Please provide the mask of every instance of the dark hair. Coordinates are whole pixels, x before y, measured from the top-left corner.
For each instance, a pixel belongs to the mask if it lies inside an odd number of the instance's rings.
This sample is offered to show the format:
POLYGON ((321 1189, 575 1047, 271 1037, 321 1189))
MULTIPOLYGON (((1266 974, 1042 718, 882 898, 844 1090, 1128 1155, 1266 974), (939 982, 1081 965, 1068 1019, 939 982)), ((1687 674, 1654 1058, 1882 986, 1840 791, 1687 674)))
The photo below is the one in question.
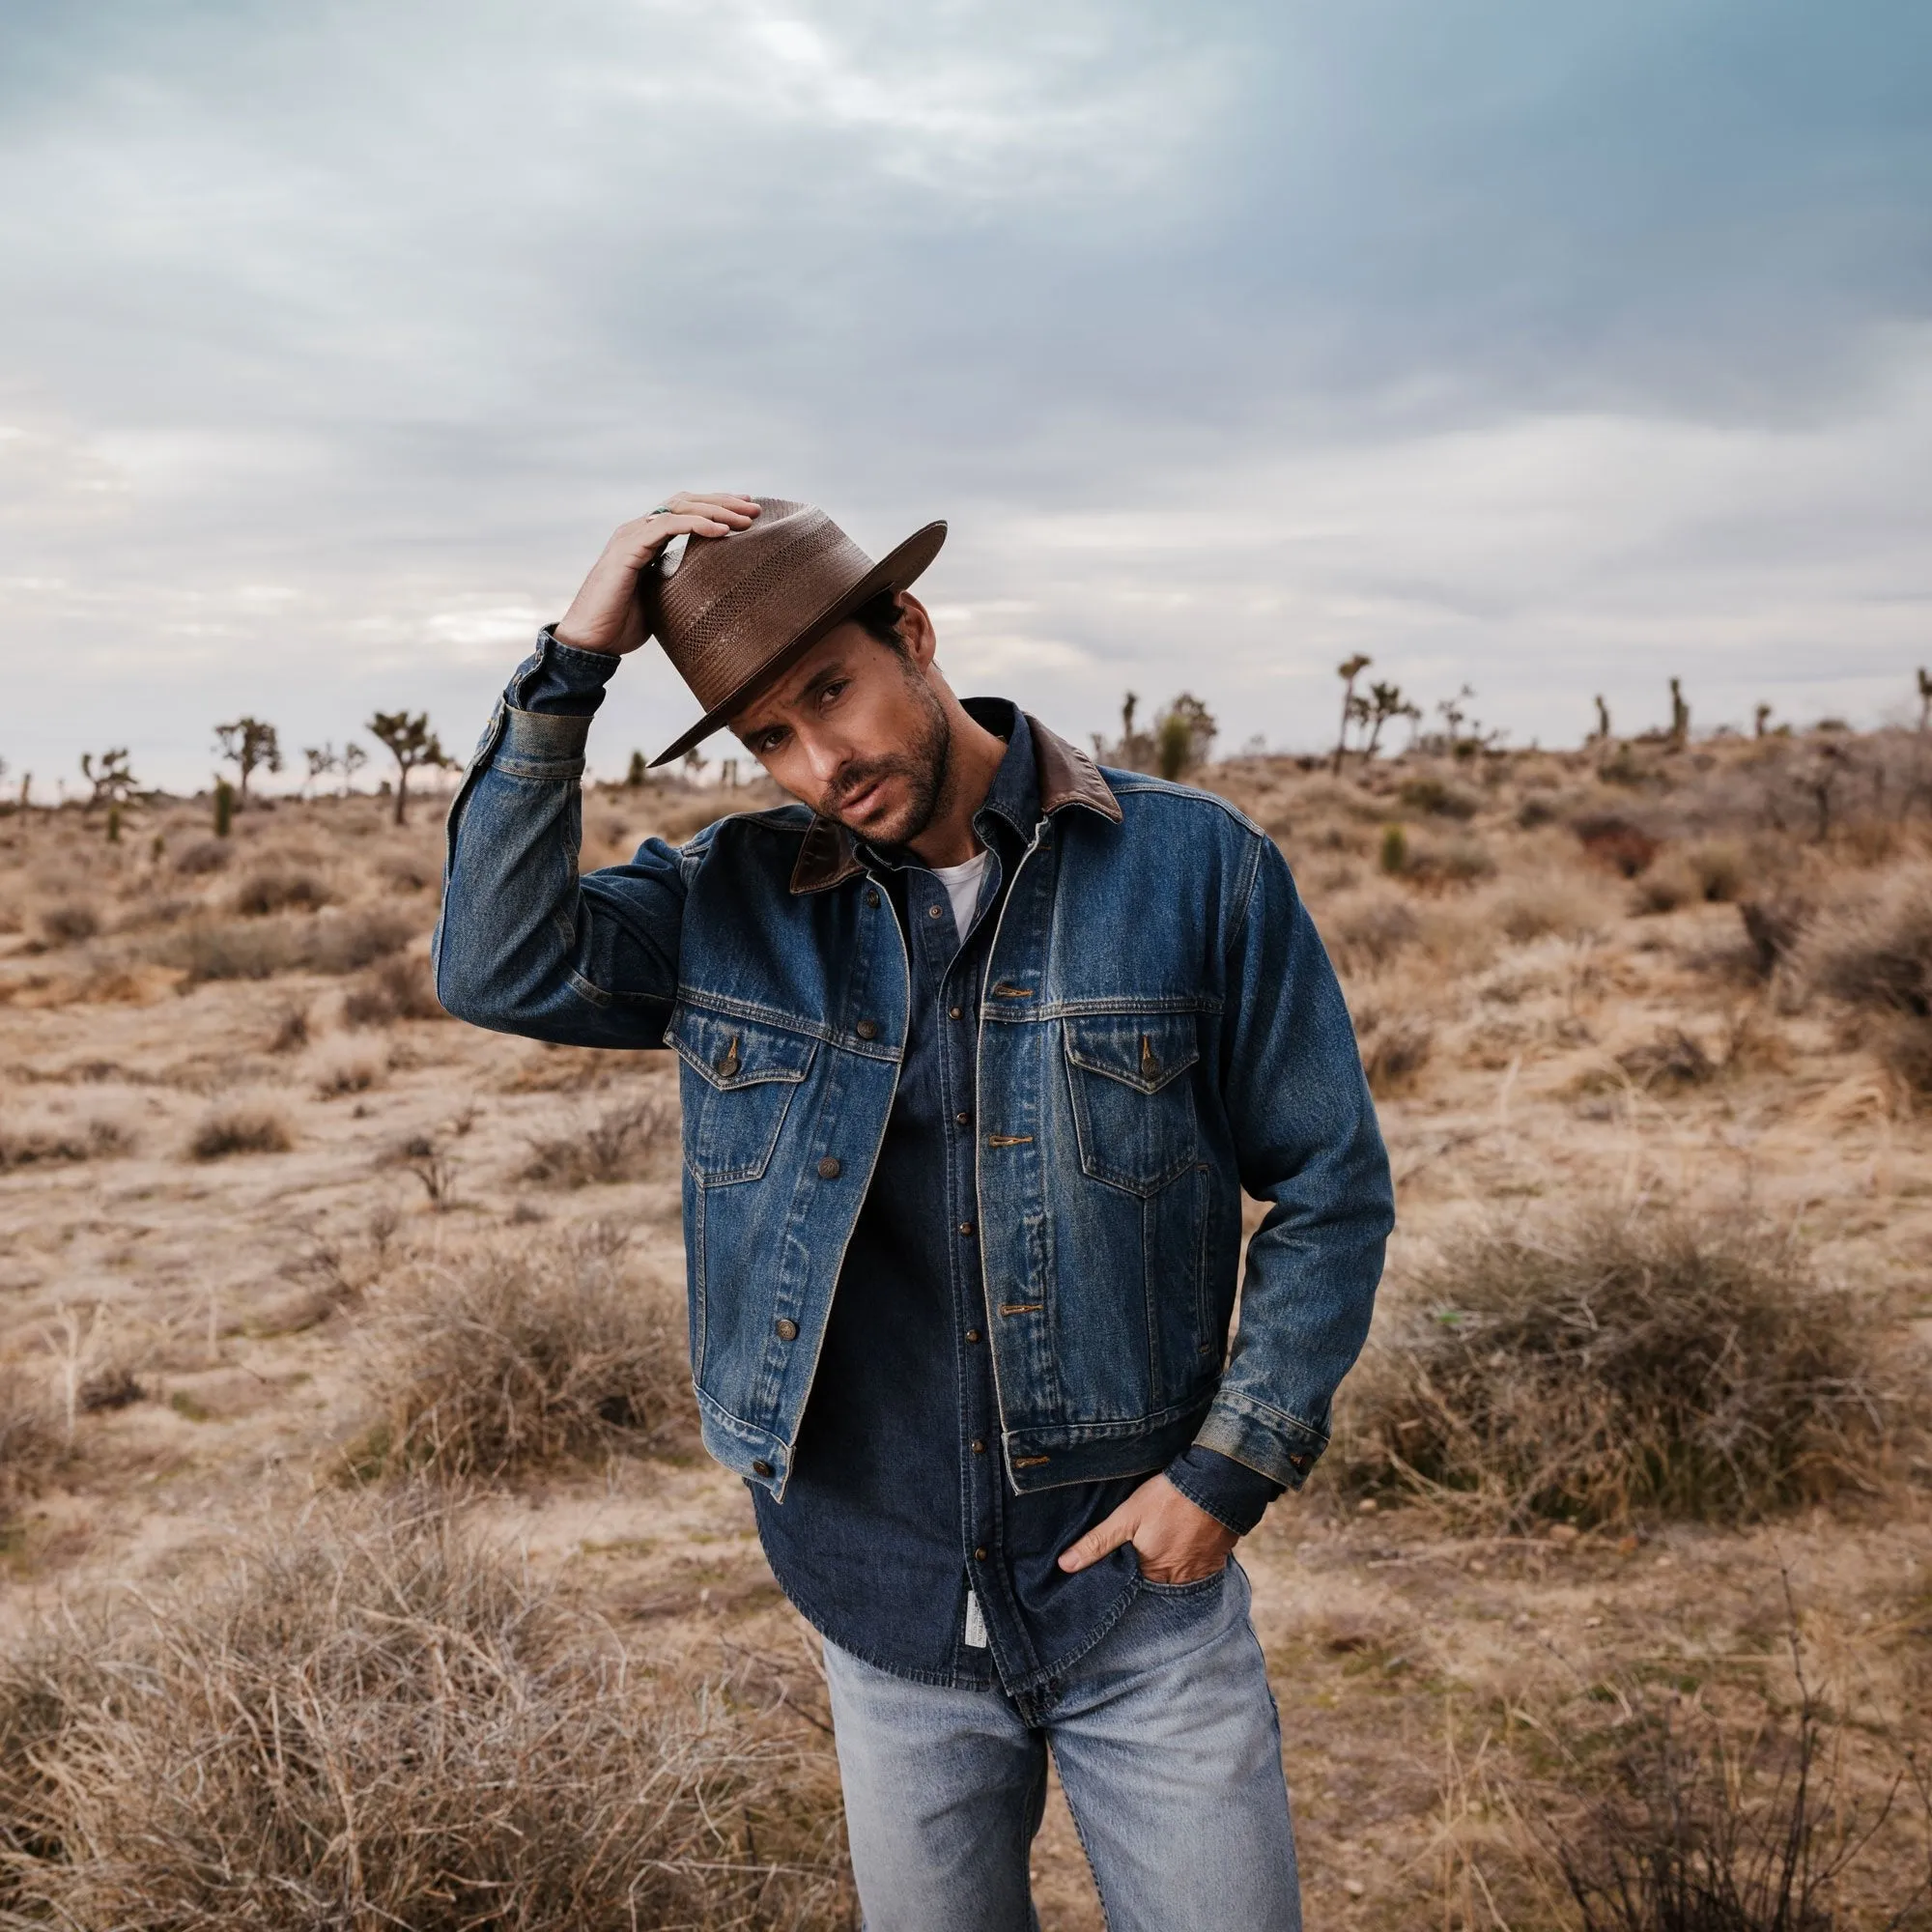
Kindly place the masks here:
POLYGON ((859 625, 878 641, 903 657, 907 653, 908 645, 900 628, 903 613, 897 602, 897 592, 890 588, 879 592, 853 611, 848 620, 859 625))

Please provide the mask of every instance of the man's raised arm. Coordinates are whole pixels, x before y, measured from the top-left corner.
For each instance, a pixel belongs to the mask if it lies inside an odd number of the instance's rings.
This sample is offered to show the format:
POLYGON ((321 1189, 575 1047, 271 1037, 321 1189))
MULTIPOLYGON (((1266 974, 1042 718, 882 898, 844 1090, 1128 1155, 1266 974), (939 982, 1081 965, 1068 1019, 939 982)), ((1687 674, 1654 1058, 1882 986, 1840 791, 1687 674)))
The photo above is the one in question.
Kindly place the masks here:
POLYGON ((438 998, 452 1014, 481 1026, 566 1043, 633 1047, 660 1043, 674 993, 687 876, 701 855, 650 839, 632 863, 578 878, 582 819, 580 783, 589 723, 619 658, 647 639, 637 593, 639 573, 678 534, 713 536, 746 526, 758 509, 743 497, 682 495, 615 533, 563 619, 514 674, 477 747, 449 812, 441 912, 431 946, 438 998))

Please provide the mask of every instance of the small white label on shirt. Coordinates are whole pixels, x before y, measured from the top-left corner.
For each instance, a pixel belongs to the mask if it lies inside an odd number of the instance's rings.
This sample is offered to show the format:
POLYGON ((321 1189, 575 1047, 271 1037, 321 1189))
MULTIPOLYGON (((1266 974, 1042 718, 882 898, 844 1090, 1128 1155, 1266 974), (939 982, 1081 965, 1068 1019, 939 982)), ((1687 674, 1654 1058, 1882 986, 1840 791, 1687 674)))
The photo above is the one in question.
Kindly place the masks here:
POLYGON ((969 1588, 966 1598, 966 1611, 964 1642, 967 1647, 988 1648, 987 1631, 983 1616, 974 1592, 969 1588))

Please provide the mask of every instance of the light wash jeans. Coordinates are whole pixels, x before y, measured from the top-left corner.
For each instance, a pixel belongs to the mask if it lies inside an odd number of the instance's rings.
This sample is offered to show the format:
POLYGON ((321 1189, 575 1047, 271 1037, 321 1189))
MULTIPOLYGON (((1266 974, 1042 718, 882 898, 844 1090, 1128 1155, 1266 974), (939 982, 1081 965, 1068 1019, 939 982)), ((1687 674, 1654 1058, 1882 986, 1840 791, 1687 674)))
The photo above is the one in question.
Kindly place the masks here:
POLYGON ((1074 1665, 1037 1727, 1028 1723, 1002 1690, 948 1690, 900 1679, 826 1643, 825 1657, 855 1872, 867 1932, 1029 1932, 1037 1926, 1029 1887, 1029 1850, 1043 1814, 1050 1746, 1112 1932, 1300 1932, 1297 1874, 1276 1709, 1250 1619, 1247 1576, 1232 1558, 1220 1576, 1179 1587, 1147 1584, 1109 1634, 1074 1665))

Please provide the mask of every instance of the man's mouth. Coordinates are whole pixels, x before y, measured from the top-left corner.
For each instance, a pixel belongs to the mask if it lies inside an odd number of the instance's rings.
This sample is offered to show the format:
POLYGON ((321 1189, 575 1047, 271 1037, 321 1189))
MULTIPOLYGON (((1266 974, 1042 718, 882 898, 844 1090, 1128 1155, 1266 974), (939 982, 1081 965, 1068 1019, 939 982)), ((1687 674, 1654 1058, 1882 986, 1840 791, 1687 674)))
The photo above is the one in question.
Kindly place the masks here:
POLYGON ((841 801, 838 811, 841 816, 865 816, 881 802, 884 787, 887 781, 884 776, 872 781, 841 801))

